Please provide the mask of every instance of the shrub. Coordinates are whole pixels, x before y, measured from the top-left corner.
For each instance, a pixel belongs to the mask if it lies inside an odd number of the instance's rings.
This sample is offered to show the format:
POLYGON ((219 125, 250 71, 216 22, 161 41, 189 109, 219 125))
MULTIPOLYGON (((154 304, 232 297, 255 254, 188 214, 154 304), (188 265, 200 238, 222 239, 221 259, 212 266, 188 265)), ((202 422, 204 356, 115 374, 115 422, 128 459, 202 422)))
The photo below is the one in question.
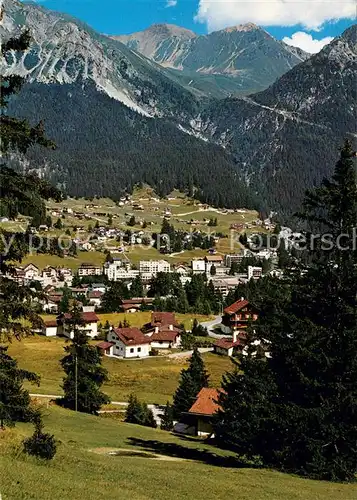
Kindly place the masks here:
POLYGON ((57 450, 56 441, 53 435, 43 432, 43 425, 41 421, 40 421, 35 424, 35 430, 32 436, 28 438, 23 441, 24 450, 28 455, 32 455, 42 459, 49 460, 53 459, 55 455, 57 450))

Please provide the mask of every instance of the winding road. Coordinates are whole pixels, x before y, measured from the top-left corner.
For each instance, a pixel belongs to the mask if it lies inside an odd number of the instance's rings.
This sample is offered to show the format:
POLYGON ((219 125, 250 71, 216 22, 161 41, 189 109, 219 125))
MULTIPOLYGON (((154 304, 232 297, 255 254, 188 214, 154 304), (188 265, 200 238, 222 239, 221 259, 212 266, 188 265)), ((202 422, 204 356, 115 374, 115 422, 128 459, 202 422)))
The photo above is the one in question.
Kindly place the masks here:
POLYGON ((221 323, 222 316, 220 315, 218 316, 217 316, 212 320, 204 322, 201 322, 200 325, 206 328, 207 328, 209 336, 216 339, 219 339, 227 336, 227 335, 215 333, 214 328, 212 328, 216 325, 221 323))

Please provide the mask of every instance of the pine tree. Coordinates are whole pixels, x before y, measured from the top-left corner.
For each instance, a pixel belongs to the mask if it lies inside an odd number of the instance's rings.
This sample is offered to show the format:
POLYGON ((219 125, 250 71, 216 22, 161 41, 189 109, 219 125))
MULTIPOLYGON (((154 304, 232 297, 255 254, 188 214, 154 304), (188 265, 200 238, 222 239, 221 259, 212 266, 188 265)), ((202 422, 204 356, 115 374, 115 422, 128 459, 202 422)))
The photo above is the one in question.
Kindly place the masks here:
MULTIPOLYGON (((331 180, 324 180, 321 187, 308 193, 299 217, 310 224, 310 232, 328 232, 333 244, 325 247, 326 238, 310 238, 309 244, 315 243, 315 247, 309 247, 309 265, 301 264, 286 272, 284 280, 276 280, 275 297, 265 288, 258 295, 260 315, 254 326, 256 338, 262 342, 269 341, 269 357, 249 356, 242 360, 243 375, 232 374, 225 378, 223 385, 224 393, 219 397, 222 408, 216 431, 219 440, 250 458, 257 457, 267 466, 289 471, 314 478, 333 480, 354 480, 356 472, 357 412, 357 307, 356 298, 357 264, 356 251, 353 247, 354 229, 357 225, 357 193, 354 154, 349 143, 345 143, 331 180), (341 233, 347 250, 336 244, 341 233)), ((269 285, 269 279, 264 284, 269 285)))
POLYGON ((161 422, 161 426, 160 426, 162 430, 171 431, 173 430, 174 422, 174 418, 172 405, 168 402, 167 401, 164 412, 162 415, 161 422))
POLYGON ((128 226, 134 227, 136 224, 136 220, 134 215, 132 216, 131 216, 128 222, 128 226))
POLYGON ((59 310, 61 313, 65 313, 69 312, 70 306, 70 302, 72 298, 72 293, 67 284, 66 283, 63 289, 63 294, 60 301, 59 306, 59 310))
POLYGON ((87 334, 80 329, 81 321, 80 312, 78 307, 75 303, 71 311, 71 318, 68 323, 73 332, 73 339, 70 344, 64 347, 66 354, 60 361, 66 375, 63 384, 64 396, 61 403, 67 408, 78 411, 93 414, 97 414, 101 406, 110 402, 110 398, 105 394, 100 391, 102 384, 108 380, 107 370, 102 367, 102 357, 100 352, 95 346, 89 345, 87 334))
POLYGON ((23 441, 24 450, 27 454, 35 456, 42 459, 49 460, 53 459, 56 453, 57 448, 56 441, 53 435, 43 432, 44 425, 43 424, 41 415, 38 412, 34 418, 34 423, 35 429, 33 435, 23 441))
MULTIPOLYGON (((41 320, 33 309, 32 304, 36 294, 30 291, 28 287, 21 286, 5 276, 14 272, 13 262, 20 261, 27 254, 29 233, 11 233, 0 230, 1 235, 0 244, 0 325, 0 340, 8 340, 13 337, 18 338, 31 333, 31 328, 40 326, 41 320), (5 242, 12 242, 9 248, 5 249, 5 242)), ((0 207, 1 213, 13 219, 20 213, 36 220, 37 224, 46 222, 46 209, 43 200, 52 197, 57 201, 61 201, 61 195, 58 190, 33 174, 23 175, 15 172, 3 163, 0 169, 0 207)), ((1 111, 0 116, 0 152, 3 157, 10 151, 25 153, 31 146, 38 145, 54 148, 54 144, 45 138, 42 121, 36 127, 31 127, 27 120, 17 119, 8 115, 7 108, 9 98, 20 91, 24 80, 15 74, 1 77, 0 102, 1 111)), ((5 59, 19 56, 29 48, 30 36, 28 32, 24 32, 17 38, 12 38, 2 44, 1 51, 1 57, 5 59)))
POLYGON ((142 280, 140 276, 136 276, 138 277, 135 277, 131 285, 130 289, 130 293, 132 297, 143 297, 144 291, 142 280))
POLYGON ((142 425, 147 427, 156 428, 157 424, 152 410, 148 407, 146 403, 142 403, 143 418, 141 426, 142 425))
POLYGON ((125 415, 125 422, 141 425, 142 425, 144 419, 143 408, 141 404, 136 396, 132 394, 130 394, 128 402, 128 404, 125 415))
POLYGON ((63 228, 63 224, 61 219, 59 218, 58 218, 54 225, 54 228, 60 230, 63 228))
POLYGON ((16 360, 7 354, 8 347, 0 346, 0 426, 2 429, 6 426, 13 426, 16 422, 29 421, 33 418, 33 411, 30 405, 31 401, 29 392, 23 388, 23 382, 26 380, 39 385, 40 378, 34 373, 19 368, 16 360))
POLYGON ((198 349, 195 347, 191 356, 188 368, 182 370, 178 387, 173 398, 173 408, 174 414, 178 419, 182 413, 187 412, 194 402, 200 390, 204 387, 208 387, 208 381, 209 377, 205 369, 204 363, 198 349))

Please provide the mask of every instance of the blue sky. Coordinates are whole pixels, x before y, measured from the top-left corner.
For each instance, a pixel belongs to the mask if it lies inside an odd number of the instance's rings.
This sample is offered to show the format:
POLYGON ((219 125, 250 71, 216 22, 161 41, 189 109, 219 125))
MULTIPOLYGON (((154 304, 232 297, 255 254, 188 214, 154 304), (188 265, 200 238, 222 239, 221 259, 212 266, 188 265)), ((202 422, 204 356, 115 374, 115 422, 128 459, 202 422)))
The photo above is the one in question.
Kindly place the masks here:
POLYGON ((200 34, 245 22, 251 21, 263 27, 274 36, 279 39, 286 37, 294 39, 293 35, 298 34, 295 38, 296 44, 315 42, 339 35, 342 31, 355 22, 355 0, 271 0, 267 2, 256 0, 37 0, 48 8, 68 13, 77 17, 89 24, 98 31, 109 34, 123 34, 142 30, 154 23, 171 23, 186 27, 200 34))

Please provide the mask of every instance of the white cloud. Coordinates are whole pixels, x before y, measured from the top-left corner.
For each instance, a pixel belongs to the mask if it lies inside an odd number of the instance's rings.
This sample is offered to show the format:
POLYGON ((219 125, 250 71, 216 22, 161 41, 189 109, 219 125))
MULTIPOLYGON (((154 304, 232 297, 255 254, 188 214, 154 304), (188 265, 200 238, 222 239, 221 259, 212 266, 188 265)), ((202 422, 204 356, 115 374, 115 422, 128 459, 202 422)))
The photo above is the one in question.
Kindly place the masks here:
POLYGON ((309 34, 301 31, 293 34, 290 39, 289 37, 283 37, 283 42, 289 45, 300 48, 307 52, 311 53, 315 53, 319 52, 322 48, 333 40, 333 37, 326 37, 320 40, 315 39, 309 34))
POLYGON ((325 21, 334 21, 345 18, 353 19, 356 15, 356 7, 355 0, 235 0, 199 0, 199 5, 197 14, 195 19, 200 22, 207 24, 209 32, 237 24, 251 22, 263 26, 292 26, 298 24, 302 24, 306 29, 318 30, 325 21))
POLYGON ((177 0, 167 0, 166 6, 165 6, 166 8, 175 7, 177 4, 177 0))

